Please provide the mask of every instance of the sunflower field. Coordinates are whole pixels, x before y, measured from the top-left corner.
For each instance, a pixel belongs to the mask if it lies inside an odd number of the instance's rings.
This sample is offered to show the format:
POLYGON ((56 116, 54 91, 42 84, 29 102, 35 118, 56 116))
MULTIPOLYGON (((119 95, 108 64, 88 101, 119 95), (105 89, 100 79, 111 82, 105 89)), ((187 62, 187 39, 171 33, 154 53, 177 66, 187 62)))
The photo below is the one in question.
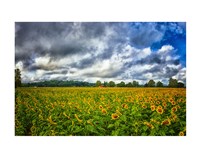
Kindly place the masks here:
POLYGON ((182 88, 112 88, 84 87, 80 88, 76 87, 71 88, 45 87, 40 88, 17 88, 15 92, 15 135, 18 136, 186 136, 186 89, 182 88))

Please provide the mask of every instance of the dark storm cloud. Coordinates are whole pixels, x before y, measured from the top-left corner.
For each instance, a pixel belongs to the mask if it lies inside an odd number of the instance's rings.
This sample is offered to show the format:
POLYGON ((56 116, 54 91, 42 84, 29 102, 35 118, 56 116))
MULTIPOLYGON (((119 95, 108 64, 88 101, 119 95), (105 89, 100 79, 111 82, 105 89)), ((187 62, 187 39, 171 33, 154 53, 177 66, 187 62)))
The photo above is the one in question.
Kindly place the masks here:
POLYGON ((113 22, 109 23, 97 22, 80 23, 60 22, 52 23, 54 22, 35 22, 31 23, 27 22, 17 22, 15 25, 15 61, 17 66, 21 66, 23 69, 23 79, 29 81, 33 81, 55 79, 76 79, 94 81, 97 79, 110 79, 127 80, 134 79, 144 81, 151 79, 158 79, 162 80, 168 77, 176 76, 181 80, 185 80, 185 71, 181 65, 180 57, 175 56, 180 52, 174 50, 170 44, 163 45, 157 50, 153 51, 150 49, 152 44, 158 42, 163 39, 165 33, 168 29, 176 34, 184 33, 184 23, 172 23, 168 24, 148 23, 119 23, 113 22))
POLYGON ((163 36, 163 32, 160 31, 156 29, 156 24, 154 23, 136 23, 135 26, 132 27, 130 40, 132 45, 138 48, 143 48, 148 47, 152 44, 161 40, 163 36))
POLYGON ((146 58, 144 58, 142 59, 137 61, 136 64, 154 64, 155 63, 160 64, 162 64, 160 63, 165 64, 165 59, 161 59, 159 55, 155 54, 154 54, 146 58))
POLYGON ((107 24, 104 23, 94 22, 91 23, 91 22, 87 23, 82 23, 81 26, 83 30, 84 34, 86 34, 88 38, 103 37, 101 36, 105 35, 105 28, 107 24))
POLYGON ((84 75, 88 77, 98 77, 103 79, 104 78, 115 78, 124 72, 122 71, 124 70, 120 69, 113 71, 115 70, 111 68, 111 69, 106 70, 103 72, 98 72, 98 71, 90 73, 85 73, 84 75))
POLYGON ((37 54, 35 55, 40 56, 48 55, 53 58, 61 58, 67 56, 73 55, 79 53, 83 54, 84 53, 89 52, 95 49, 94 46, 96 45, 89 45, 86 41, 96 37, 99 38, 104 35, 105 27, 103 23, 46 23, 16 23, 16 29, 19 31, 16 31, 15 43, 16 45, 16 62, 20 61, 26 62, 32 58, 29 57, 33 54, 37 54))
POLYGON ((90 67, 94 64, 97 58, 93 57, 89 57, 91 58, 82 59, 80 62, 76 62, 70 65, 71 67, 75 67, 76 68, 81 69, 85 68, 90 67))

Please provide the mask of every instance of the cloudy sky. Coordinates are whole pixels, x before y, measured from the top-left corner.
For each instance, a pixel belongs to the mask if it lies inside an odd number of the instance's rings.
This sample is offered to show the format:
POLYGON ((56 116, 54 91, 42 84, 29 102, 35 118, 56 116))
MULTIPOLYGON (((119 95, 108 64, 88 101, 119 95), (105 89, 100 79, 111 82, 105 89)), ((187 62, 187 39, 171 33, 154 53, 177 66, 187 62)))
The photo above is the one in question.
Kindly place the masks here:
POLYGON ((22 82, 31 82, 49 80, 55 79, 60 80, 75 80, 92 82, 101 81, 114 81, 117 83, 121 81, 129 82, 135 80, 142 84, 151 79, 167 84, 170 77, 175 78, 182 82, 186 83, 186 23, 182 22, 177 23, 171 22, 154 23, 146 22, 140 23, 136 22, 110 23, 96 22, 82 23, 78 22, 72 23, 66 22, 60 23, 56 22, 52 23, 43 22, 15 22, 15 64, 16 68, 20 68, 22 72, 22 82))

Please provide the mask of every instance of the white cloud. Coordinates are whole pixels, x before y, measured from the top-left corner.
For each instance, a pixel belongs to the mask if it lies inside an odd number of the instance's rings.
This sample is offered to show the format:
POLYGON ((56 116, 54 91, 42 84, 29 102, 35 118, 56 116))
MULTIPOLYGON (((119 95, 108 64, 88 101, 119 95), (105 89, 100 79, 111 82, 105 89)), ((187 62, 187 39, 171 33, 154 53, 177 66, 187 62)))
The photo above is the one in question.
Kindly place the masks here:
POLYGON ((161 54, 166 54, 173 50, 174 49, 173 46, 169 45, 165 45, 161 47, 162 48, 158 50, 158 53, 161 54))
MULTIPOLYGON (((158 30, 155 23, 138 23, 131 27, 126 23, 119 23, 115 24, 111 23, 59 23, 55 25, 51 23, 38 25, 34 23, 25 27, 21 24, 16 24, 16 37, 17 39, 15 51, 16 55, 16 67, 20 67, 22 70, 22 79, 26 81, 56 79, 74 79, 94 82, 98 79, 104 81, 114 80, 117 81, 126 81, 137 80, 141 82, 145 82, 149 79, 162 80, 166 80, 166 78, 174 76, 181 80, 185 80, 185 71, 179 62, 180 56, 174 54, 177 48, 168 44, 163 46, 155 52, 150 49, 151 44, 161 40, 167 27, 162 26, 160 30, 158 30)), ((181 33, 179 26, 172 24, 169 29, 181 33)))
POLYGON ((15 65, 15 68, 17 68, 21 70, 22 72, 23 70, 23 63, 24 62, 20 61, 15 65))

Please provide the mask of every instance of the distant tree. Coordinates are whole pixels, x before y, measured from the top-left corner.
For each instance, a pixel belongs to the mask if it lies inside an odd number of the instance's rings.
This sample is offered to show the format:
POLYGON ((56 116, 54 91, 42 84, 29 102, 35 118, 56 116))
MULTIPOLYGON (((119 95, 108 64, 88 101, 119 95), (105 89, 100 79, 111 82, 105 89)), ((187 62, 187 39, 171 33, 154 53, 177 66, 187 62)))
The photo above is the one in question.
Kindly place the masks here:
POLYGON ((132 86, 135 87, 139 87, 139 83, 137 81, 133 81, 132 86))
POLYGON ((175 79, 170 78, 169 81, 169 82, 168 86, 171 87, 175 87, 173 88, 178 87, 178 81, 175 79))
POLYGON ((15 88, 20 87, 21 87, 21 73, 20 69, 16 68, 18 69, 15 69, 15 88))
POLYGON ((148 87, 155 87, 155 81, 153 80, 149 80, 148 85, 148 87))
POLYGON ((157 87, 163 87, 163 83, 160 81, 159 80, 156 84, 157 87))
POLYGON ((146 83, 145 82, 144 87, 148 87, 148 83, 146 83))
POLYGON ((101 81, 97 80, 99 81, 96 81, 96 87, 102 86, 101 85, 101 81))
POLYGON ((177 87, 179 88, 183 88, 184 87, 184 83, 180 82, 179 81, 177 87))
POLYGON ((121 82, 116 85, 119 87, 125 87, 125 82, 121 81, 121 82))
POLYGON ((111 81, 108 83, 109 87, 115 87, 115 82, 111 81))
POLYGON ((133 87, 132 83, 130 82, 125 85, 128 87, 133 87))
POLYGON ((104 87, 108 87, 108 82, 104 81, 104 85, 103 83, 104 87))

